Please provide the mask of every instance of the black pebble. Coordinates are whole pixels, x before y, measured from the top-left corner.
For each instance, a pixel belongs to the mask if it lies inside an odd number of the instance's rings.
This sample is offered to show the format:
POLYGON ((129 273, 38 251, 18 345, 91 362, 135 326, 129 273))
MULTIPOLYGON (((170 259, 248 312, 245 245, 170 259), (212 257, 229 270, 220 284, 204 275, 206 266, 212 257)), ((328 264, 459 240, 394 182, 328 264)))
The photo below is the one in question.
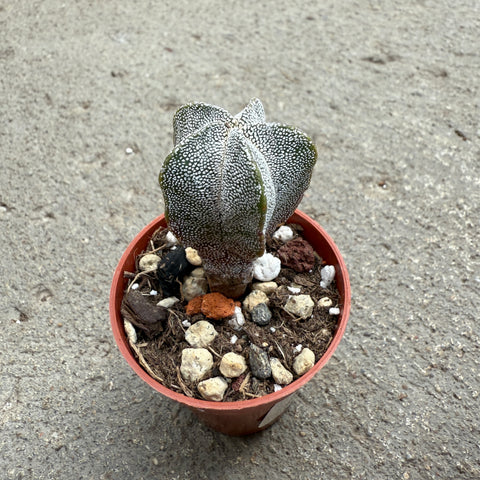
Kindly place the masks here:
POLYGON ((192 265, 187 261, 184 247, 178 245, 176 248, 171 250, 163 256, 157 267, 157 277, 159 282, 159 286, 162 291, 164 298, 175 296, 179 296, 180 292, 180 282, 185 274, 193 269, 192 265))

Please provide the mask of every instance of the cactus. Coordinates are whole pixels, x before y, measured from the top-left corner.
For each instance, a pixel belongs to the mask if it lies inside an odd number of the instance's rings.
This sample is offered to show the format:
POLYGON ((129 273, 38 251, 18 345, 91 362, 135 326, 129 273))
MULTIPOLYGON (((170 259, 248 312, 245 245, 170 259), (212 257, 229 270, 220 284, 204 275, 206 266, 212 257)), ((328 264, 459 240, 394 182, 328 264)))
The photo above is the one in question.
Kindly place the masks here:
POLYGON ((252 262, 265 252, 265 236, 271 234, 279 223, 285 222, 295 210, 310 182, 312 170, 317 156, 315 146, 305 134, 293 127, 275 123, 265 123, 264 107, 258 99, 254 99, 235 117, 220 107, 201 103, 188 104, 180 108, 174 116, 174 148, 165 160, 159 176, 159 182, 163 191, 166 217, 169 227, 184 245, 196 248, 204 262, 204 266, 211 289, 234 298, 241 295, 252 278, 252 262))

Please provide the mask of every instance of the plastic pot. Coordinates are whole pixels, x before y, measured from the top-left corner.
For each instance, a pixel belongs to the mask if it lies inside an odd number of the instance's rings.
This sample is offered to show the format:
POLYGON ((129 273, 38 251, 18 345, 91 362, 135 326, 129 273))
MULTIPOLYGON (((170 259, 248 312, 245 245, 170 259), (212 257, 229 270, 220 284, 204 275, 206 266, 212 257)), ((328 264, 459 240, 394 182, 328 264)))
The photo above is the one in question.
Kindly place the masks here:
POLYGON ((327 263, 336 266, 336 282, 341 298, 341 306, 337 329, 327 350, 310 371, 298 379, 277 392, 254 399, 232 402, 217 402, 194 399, 169 389, 147 374, 137 361, 129 345, 124 329, 120 309, 127 281, 124 277, 124 271, 133 272, 135 269, 135 257, 145 250, 152 235, 160 226, 166 226, 165 217, 161 215, 144 228, 134 239, 123 254, 114 274, 110 296, 110 318, 114 337, 120 351, 137 375, 153 388, 165 396, 188 407, 207 425, 216 431, 235 436, 251 434, 267 428, 277 420, 287 408, 295 392, 312 379, 331 357, 336 349, 345 331, 351 304, 351 294, 348 274, 346 266, 336 245, 326 232, 313 220, 297 209, 288 222, 300 224, 304 229, 304 237, 327 263))

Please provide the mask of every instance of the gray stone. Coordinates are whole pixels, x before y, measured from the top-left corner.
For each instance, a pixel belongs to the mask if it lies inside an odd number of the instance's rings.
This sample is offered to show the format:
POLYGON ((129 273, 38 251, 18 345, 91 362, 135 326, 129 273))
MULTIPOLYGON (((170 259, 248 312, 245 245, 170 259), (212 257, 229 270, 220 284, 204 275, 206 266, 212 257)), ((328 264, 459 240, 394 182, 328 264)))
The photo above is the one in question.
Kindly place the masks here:
POLYGON ((263 380, 269 378, 272 373, 268 355, 264 350, 251 343, 249 350, 249 364, 252 374, 259 379, 263 380))
POLYGON ((261 303, 263 303, 267 304, 269 300, 268 299, 267 295, 263 292, 259 290, 254 290, 245 298, 243 302, 243 306, 247 312, 251 312, 255 306, 261 303))
POLYGON ((272 313, 268 307, 265 303, 260 303, 253 308, 251 312, 251 317, 253 322, 260 326, 268 325, 272 317, 272 313))

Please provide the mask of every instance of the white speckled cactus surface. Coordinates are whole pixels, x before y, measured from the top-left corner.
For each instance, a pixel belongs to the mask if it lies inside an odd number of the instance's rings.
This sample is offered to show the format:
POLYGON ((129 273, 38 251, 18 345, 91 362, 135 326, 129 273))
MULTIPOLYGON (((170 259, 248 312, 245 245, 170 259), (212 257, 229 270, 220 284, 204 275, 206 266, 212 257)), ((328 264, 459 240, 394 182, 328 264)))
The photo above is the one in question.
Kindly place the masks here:
POLYGON ((159 181, 163 191, 166 217, 170 228, 184 245, 196 248, 203 260, 211 289, 235 297, 241 295, 252 278, 252 261, 264 253, 266 234, 270 234, 278 224, 284 222, 291 216, 309 185, 317 154, 314 144, 304 133, 293 127, 275 123, 266 123, 263 106, 258 99, 254 99, 235 117, 220 107, 201 103, 188 104, 180 108, 174 116, 174 149, 167 157, 160 172, 159 181))

